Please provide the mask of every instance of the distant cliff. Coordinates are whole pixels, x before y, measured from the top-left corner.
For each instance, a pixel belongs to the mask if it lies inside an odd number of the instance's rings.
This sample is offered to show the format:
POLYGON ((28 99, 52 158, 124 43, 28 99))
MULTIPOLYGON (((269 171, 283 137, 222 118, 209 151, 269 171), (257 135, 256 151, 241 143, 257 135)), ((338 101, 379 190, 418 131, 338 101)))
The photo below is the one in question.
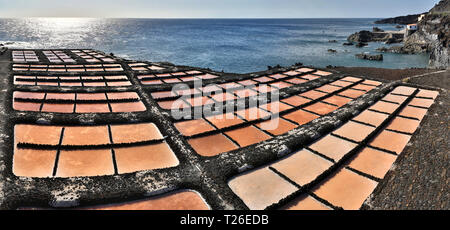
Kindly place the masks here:
POLYGON ((416 14, 412 15, 402 16, 397 17, 384 19, 373 22, 376 24, 400 24, 404 25, 416 23, 418 22, 418 19, 421 14, 416 14))

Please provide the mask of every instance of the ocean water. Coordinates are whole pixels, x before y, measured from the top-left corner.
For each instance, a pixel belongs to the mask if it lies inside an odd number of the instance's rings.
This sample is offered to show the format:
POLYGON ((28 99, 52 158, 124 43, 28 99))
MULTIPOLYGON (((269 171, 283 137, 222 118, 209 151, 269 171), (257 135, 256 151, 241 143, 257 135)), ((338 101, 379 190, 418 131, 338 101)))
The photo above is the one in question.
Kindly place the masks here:
POLYGON ((175 64, 210 68, 219 71, 243 73, 265 70, 269 66, 279 65, 288 66, 298 62, 318 67, 324 67, 328 65, 345 66, 361 66, 391 68, 426 67, 428 62, 428 55, 416 55, 384 54, 384 61, 378 62, 357 59, 354 55, 362 52, 377 53, 375 49, 385 45, 381 43, 370 43, 368 47, 360 48, 342 45, 350 34, 364 29, 371 30, 373 26, 377 26, 383 29, 394 30, 394 25, 374 25, 375 19, 99 19, 77 18, 31 18, 27 19, 0 19, 0 43, 10 43, 8 47, 19 48, 91 48, 100 50, 130 59, 156 61, 167 61, 175 64), (327 49, 335 49, 338 53, 328 53, 327 49), (330 43, 329 40, 337 40, 339 43, 330 43))

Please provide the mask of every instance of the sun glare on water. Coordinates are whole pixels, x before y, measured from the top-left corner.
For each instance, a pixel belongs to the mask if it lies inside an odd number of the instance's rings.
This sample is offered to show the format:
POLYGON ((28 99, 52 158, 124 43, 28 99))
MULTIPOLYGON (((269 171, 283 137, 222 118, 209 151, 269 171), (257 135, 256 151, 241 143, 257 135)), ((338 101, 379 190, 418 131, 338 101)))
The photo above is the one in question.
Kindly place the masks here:
POLYGON ((98 38, 99 27, 102 27, 101 19, 87 18, 28 18, 24 19, 19 19, 13 22, 17 24, 13 32, 17 35, 17 40, 14 41, 16 46, 20 46, 22 48, 51 48, 55 47, 64 48, 71 48, 75 44, 83 46, 93 40, 98 38))
POLYGON ((98 19, 90 18, 36 18, 32 20, 29 20, 34 24, 39 24, 41 28, 42 29, 46 29, 55 31, 78 30, 82 30, 89 29, 90 25, 98 19))

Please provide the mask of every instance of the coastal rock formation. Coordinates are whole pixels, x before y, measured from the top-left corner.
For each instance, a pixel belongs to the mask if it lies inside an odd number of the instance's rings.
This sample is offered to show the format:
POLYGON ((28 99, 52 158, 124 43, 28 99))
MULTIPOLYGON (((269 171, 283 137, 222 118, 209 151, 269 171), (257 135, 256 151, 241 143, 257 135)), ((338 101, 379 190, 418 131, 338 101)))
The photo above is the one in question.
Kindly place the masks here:
POLYGON ((351 35, 346 39, 350 42, 357 42, 355 43, 362 42, 370 42, 374 40, 374 33, 373 33, 369 31, 364 30, 359 32, 358 32, 351 35))
POLYGON ((434 14, 436 14, 447 13, 447 15, 450 8, 450 1, 446 0, 442 0, 432 8, 429 13, 434 14))
POLYGON ((432 67, 440 69, 450 69, 450 49, 447 42, 447 46, 445 48, 443 43, 436 43, 438 44, 434 45, 431 51, 430 56, 429 66, 432 67))
POLYGON ((383 61, 383 55, 381 54, 373 55, 361 53, 362 54, 356 54, 355 56, 360 59, 376 61, 383 61))
POLYGON ((404 47, 415 47, 420 52, 430 52, 430 56, 429 67, 434 68, 450 68, 450 0, 445 0, 440 2, 437 6, 430 11, 418 25, 419 29, 405 40, 404 47), (421 50, 417 47, 421 47, 421 50), (438 13, 431 13, 436 12, 438 13))
POLYGON ((9 49, 7 47, 1 46, 0 49, 0 55, 2 55, 9 49))
POLYGON ((349 36, 347 39, 350 42, 362 43, 373 42, 385 42, 388 44, 394 43, 398 43, 403 41, 403 35, 398 33, 390 32, 379 31, 375 31, 376 29, 374 28, 374 32, 366 31, 367 30, 360 31, 349 36))
POLYGON ((371 31, 376 32, 383 32, 385 31, 377 27, 373 27, 373 30, 371 31))
POLYGON ((362 42, 358 42, 355 46, 355 47, 360 48, 368 45, 368 43, 362 42))
MULTIPOLYGON (((419 30, 404 39, 404 44, 401 46, 383 47, 377 49, 377 51, 404 54, 416 54, 420 53, 431 52, 432 47, 431 46, 431 42, 432 44, 434 38, 430 35, 426 35, 423 31, 419 29, 419 30)), ((389 41, 386 41, 386 44, 390 44, 389 41)))
POLYGON ((402 38, 396 37, 391 34, 387 40, 386 39, 385 44, 401 43, 403 40, 402 38))
MULTIPOLYGON (((398 46, 387 48, 379 48, 378 51, 386 52, 414 54, 419 53, 430 52, 429 68, 450 69, 450 0, 442 0, 433 8, 432 8, 418 24, 418 30, 405 38, 403 46, 398 46)), ((385 23, 388 23, 389 19, 386 19, 385 23)), ((396 24, 400 22, 392 22, 396 24)))
POLYGON ((387 47, 383 47, 376 49, 377 51, 382 52, 389 53, 408 54, 417 54, 427 52, 427 46, 423 46, 415 44, 409 44, 411 45, 397 46, 387 47))

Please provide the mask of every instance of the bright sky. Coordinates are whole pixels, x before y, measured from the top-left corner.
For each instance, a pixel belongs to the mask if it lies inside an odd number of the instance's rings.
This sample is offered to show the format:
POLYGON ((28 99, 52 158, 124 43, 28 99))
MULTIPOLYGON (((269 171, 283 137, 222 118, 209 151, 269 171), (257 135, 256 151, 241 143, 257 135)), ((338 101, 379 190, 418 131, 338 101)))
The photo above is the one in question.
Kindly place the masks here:
POLYGON ((440 0, 0 0, 0 18, 23 17, 91 17, 114 18, 379 18, 397 16, 425 12, 432 8, 440 0))

